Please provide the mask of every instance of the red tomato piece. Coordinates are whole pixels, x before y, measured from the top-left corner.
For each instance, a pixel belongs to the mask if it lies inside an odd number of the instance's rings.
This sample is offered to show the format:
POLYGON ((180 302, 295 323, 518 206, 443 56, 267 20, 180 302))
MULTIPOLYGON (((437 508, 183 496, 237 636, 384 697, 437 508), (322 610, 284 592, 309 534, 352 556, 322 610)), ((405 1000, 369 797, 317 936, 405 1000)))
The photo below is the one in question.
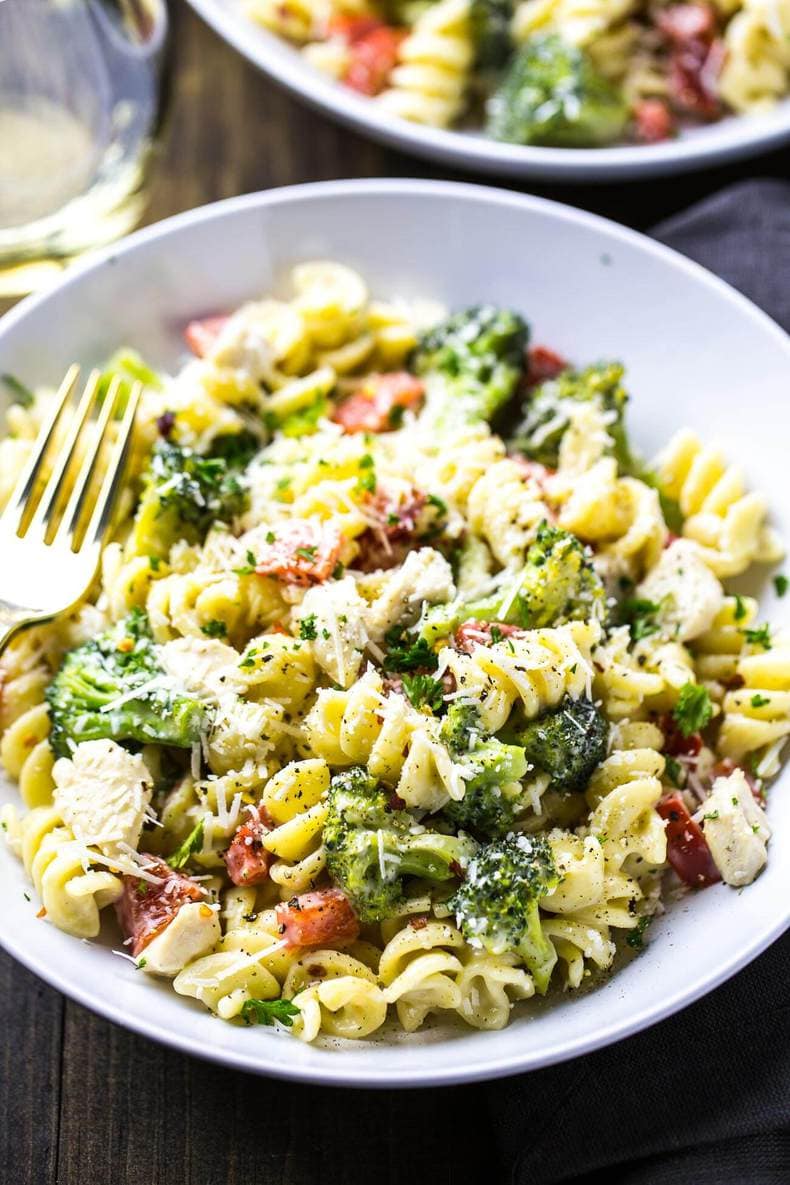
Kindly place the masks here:
POLYGON ((671 138, 675 131, 675 121, 669 106, 662 98, 648 98, 640 101, 634 106, 634 121, 636 138, 643 143, 657 143, 671 138))
POLYGON ((337 406, 332 417, 347 433, 366 432, 383 432, 397 427, 403 410, 415 407, 422 400, 424 393, 424 383, 406 371, 384 373, 367 376, 357 390, 337 406))
POLYGON ((364 571, 372 571, 391 568, 404 561, 418 530, 419 519, 427 503, 427 497, 420 491, 413 487, 409 492, 396 496, 384 489, 380 489, 366 501, 365 506, 366 514, 377 521, 356 538, 359 553, 354 565, 364 571))
POLYGON ((382 26, 382 22, 378 18, 370 17, 357 17, 345 14, 333 16, 329 21, 328 30, 330 36, 338 37, 350 44, 365 37, 374 30, 382 26))
POLYGON ((115 905, 116 913, 125 938, 131 939, 130 950, 135 958, 148 944, 170 924, 185 903, 205 901, 204 890, 191 878, 173 869, 163 861, 153 856, 147 856, 146 871, 160 879, 158 884, 133 875, 123 875, 123 893, 115 905))
POLYGON ((472 619, 466 622, 457 629, 454 638, 455 648, 470 654, 476 645, 490 645, 492 641, 492 633, 496 629, 503 638, 523 635, 525 631, 518 627, 504 623, 481 621, 472 619))
POLYGON ((661 718, 659 723, 665 737, 663 752, 670 756, 696 756, 702 748, 703 740, 699 731, 685 737, 672 716, 667 714, 661 718))
POLYGON ((707 3, 682 3, 660 10, 656 19, 657 25, 669 40, 677 44, 684 44, 692 40, 712 40, 716 27, 716 19, 714 9, 707 3))
POLYGON ((330 577, 337 566, 343 545, 343 538, 338 529, 327 524, 319 524, 308 521, 293 520, 272 529, 272 542, 267 542, 259 553, 255 570, 260 575, 272 576, 284 583, 305 586, 315 583, 322 583, 330 577))
POLYGON ((361 35, 357 35, 349 44, 350 60, 343 80, 346 85, 359 93, 369 96, 375 96, 385 89, 391 72, 397 63, 399 46, 407 31, 382 24, 361 35))
POLYGON ((530 346, 527 352, 527 382, 530 387, 538 385, 543 382, 557 377, 561 372, 569 368, 567 360, 553 350, 540 345, 530 346))
POLYGON ((256 814, 238 827, 228 848, 223 857, 231 880, 236 885, 246 886, 260 884, 268 878, 270 865, 274 858, 263 846, 263 839, 272 828, 270 818, 262 805, 257 808, 256 814))
POLYGON ((678 876, 687 884, 694 887, 705 887, 720 880, 720 875, 701 829, 691 816, 680 793, 676 792, 661 799, 656 808, 660 816, 666 820, 667 849, 668 859, 678 876))
POLYGON ((335 945, 353 942, 358 937, 360 928, 358 919, 347 897, 340 889, 332 888, 303 894, 277 906, 276 911, 281 931, 290 946, 310 946, 335 945))
POLYGON ((222 329, 229 319, 228 315, 220 315, 191 321, 184 330, 184 338, 189 349, 198 357, 205 357, 217 339, 222 329))

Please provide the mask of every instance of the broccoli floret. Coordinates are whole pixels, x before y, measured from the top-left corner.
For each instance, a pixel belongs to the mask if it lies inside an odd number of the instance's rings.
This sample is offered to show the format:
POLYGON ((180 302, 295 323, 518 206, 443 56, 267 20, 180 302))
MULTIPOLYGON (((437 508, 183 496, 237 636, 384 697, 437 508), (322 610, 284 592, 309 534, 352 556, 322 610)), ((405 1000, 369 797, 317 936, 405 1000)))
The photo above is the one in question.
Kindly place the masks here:
POLYGON ((560 444, 570 422, 570 414, 575 403, 595 402, 607 418, 606 430, 612 442, 608 452, 617 460, 620 473, 633 473, 637 465, 628 441, 624 420, 628 396, 622 384, 624 369, 621 363, 609 362, 592 365, 581 371, 566 370, 555 379, 546 381, 534 390, 527 401, 522 420, 512 436, 511 444, 524 455, 549 467, 556 468, 558 464, 560 444))
POLYGON ((442 723, 441 738, 454 757, 462 758, 465 771, 465 793, 461 800, 448 803, 443 813, 456 829, 467 830, 488 837, 503 835, 512 829, 515 820, 525 807, 520 779, 527 773, 527 762, 523 748, 486 736, 481 727, 478 708, 473 704, 455 700, 442 723))
POLYGON ((576 700, 566 697, 558 708, 544 714, 513 732, 513 738, 524 750, 527 762, 551 777, 551 788, 565 793, 584 790, 594 770, 606 758, 609 727, 607 720, 589 699, 583 698, 576 700))
POLYGON ((419 636, 427 645, 451 633, 463 622, 473 620, 504 623, 527 629, 543 628, 603 615, 606 599, 605 587, 594 568, 588 551, 577 537, 544 521, 539 527, 535 541, 528 551, 525 565, 515 578, 509 578, 505 587, 482 599, 464 602, 459 600, 427 610, 420 624, 419 636))
POLYGON ((57 756, 70 756, 75 744, 90 740, 107 739, 166 745, 186 748, 199 739, 204 709, 197 699, 161 688, 155 688, 142 692, 139 698, 121 698, 164 673, 159 665, 147 617, 142 610, 134 610, 128 617, 97 637, 67 653, 46 693, 51 723, 50 743, 57 756))
POLYGON ((525 145, 550 145, 562 147, 592 147, 611 143, 622 135, 629 117, 629 107, 622 93, 598 72, 586 52, 565 42, 555 34, 533 36, 514 56, 501 83, 487 103, 487 131, 494 139, 525 145))
POLYGON ((446 881, 458 874, 474 851, 475 845, 470 839, 417 828, 415 818, 407 811, 393 807, 385 790, 361 768, 356 767, 336 775, 331 782, 328 798, 328 814, 323 835, 328 871, 349 896, 359 917, 365 922, 381 920, 389 916, 404 898, 403 878, 411 876, 434 881, 446 881))
POLYGON ((550 845, 544 837, 521 834, 494 841, 479 850, 469 863, 464 881, 448 902, 448 907, 455 913, 458 926, 469 941, 493 953, 517 952, 533 975, 536 988, 541 994, 545 993, 556 957, 553 945, 543 934, 539 913, 539 900, 558 885, 559 879, 550 845))
POLYGON ((470 15, 472 33, 476 48, 476 63, 483 71, 497 69, 505 64, 512 51, 512 41, 510 31, 514 8, 513 0, 472 0, 470 15))
POLYGON ((99 395, 102 400, 106 394, 113 379, 119 377, 123 407, 134 383, 140 381, 143 386, 159 391, 163 389, 161 376, 149 366, 136 351, 125 348, 117 351, 109 360, 99 379, 99 395))
POLYGON ((210 454, 203 456, 191 449, 164 440, 157 442, 153 449, 134 526, 134 541, 137 554, 148 554, 160 558, 167 556, 172 543, 181 538, 191 542, 200 542, 214 521, 229 522, 246 509, 247 493, 240 476, 259 445, 250 433, 219 437, 210 454))
POLYGON ((586 620, 599 614, 605 603, 605 588, 593 566, 587 550, 577 537, 544 521, 540 526, 535 541, 528 550, 526 564, 515 580, 510 582, 504 590, 467 606, 469 618, 502 622, 532 629, 554 626, 573 620, 586 620))
POLYGON ((424 334, 416 349, 412 361, 415 372, 426 379, 426 406, 423 415, 437 431, 490 420, 512 397, 524 369, 524 353, 528 338, 528 327, 519 314, 485 304, 457 313, 424 334))

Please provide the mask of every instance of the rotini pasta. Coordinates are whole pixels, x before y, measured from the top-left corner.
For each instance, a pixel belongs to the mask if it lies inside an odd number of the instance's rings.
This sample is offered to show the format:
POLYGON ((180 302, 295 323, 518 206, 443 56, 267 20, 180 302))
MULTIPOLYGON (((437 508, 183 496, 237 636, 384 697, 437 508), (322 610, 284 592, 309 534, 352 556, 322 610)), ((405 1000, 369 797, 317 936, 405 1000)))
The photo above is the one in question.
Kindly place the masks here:
MULTIPOLYGON (((174 376, 150 375, 122 515, 86 605, 66 618, 19 635, 0 659, 0 757, 26 809, 4 808, 2 825, 52 924, 81 938, 96 937, 111 904, 126 957, 197 1007, 234 1024, 274 1023, 304 1042, 363 1041, 436 1024, 499 1030, 536 995, 580 987, 611 970, 624 945, 635 949, 666 894, 722 881, 739 889, 761 874, 772 833, 761 800, 790 732, 790 652, 785 635, 758 623, 758 601, 725 589, 721 580, 779 554, 762 497, 747 493, 736 471, 689 432, 675 436, 651 476, 628 443, 622 366, 564 367, 536 390, 525 354, 528 330, 519 312, 483 305, 447 315, 428 306, 371 300, 365 281, 347 266, 319 260, 293 269, 290 298, 253 300, 229 315, 189 324, 185 337, 199 357, 174 376), (506 439, 490 422, 515 425, 506 439)), ((422 78, 426 44, 455 80, 441 102, 461 102, 471 54, 467 0, 441 0, 421 17, 419 55, 405 39, 390 94, 422 78)), ((518 20, 564 21, 582 43, 616 33, 631 10, 527 1, 518 20)), ((347 6, 259 8, 269 22, 308 45, 335 16, 371 18, 354 0, 347 6)), ((19 444, 32 440, 41 414, 35 405, 12 413, 19 444)))

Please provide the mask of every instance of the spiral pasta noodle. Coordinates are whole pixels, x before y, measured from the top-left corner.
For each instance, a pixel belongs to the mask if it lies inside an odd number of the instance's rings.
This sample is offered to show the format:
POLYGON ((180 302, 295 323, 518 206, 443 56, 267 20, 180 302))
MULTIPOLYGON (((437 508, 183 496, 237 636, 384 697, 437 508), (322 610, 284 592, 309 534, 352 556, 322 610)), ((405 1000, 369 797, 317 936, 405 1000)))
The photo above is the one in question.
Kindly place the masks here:
MULTIPOLYGON (((760 803, 790 734, 790 649, 786 635, 758 622, 758 603, 720 582, 779 554, 762 496, 747 491, 737 470, 688 430, 677 434, 649 474, 628 443, 620 364, 554 373, 563 360, 530 341, 523 316, 485 303, 447 315, 429 302, 372 299, 365 280, 348 266, 320 259, 294 268, 288 297, 261 299, 188 326, 184 336, 197 357, 174 376, 149 374, 119 526, 84 606, 63 618, 18 635, 0 658, 0 757, 28 813, 5 807, 0 822, 51 923, 80 938, 96 937, 109 905, 135 969, 170 980, 176 993, 235 1025, 278 1024, 273 1033, 328 1046, 436 1025, 498 1031, 536 994, 580 987, 612 969, 624 945, 637 950, 669 891, 751 883, 767 863, 772 826, 760 803), (451 397, 461 410, 445 428, 434 409, 451 397), (506 439, 492 428, 520 410, 525 419, 506 439)), ((468 0, 441 0, 420 15, 388 90, 417 100, 421 84, 442 75, 447 90, 425 92, 447 112, 463 101, 472 56, 468 0)), ((561 23, 582 44, 618 39, 623 86, 636 52, 656 50, 647 23, 622 1, 527 0, 518 19, 561 23)), ((347 52, 383 27, 360 0, 286 7, 270 17, 308 44, 341 18, 347 52)), ((10 413, 19 455, 35 436, 48 395, 10 413)), ((108 369, 145 366, 119 354, 108 369)), ((788 578, 775 572, 779 598, 788 578)))
POLYGON ((701 554, 717 577, 728 577, 740 574, 753 562, 769 562, 781 558, 782 552, 774 531, 766 524, 767 506, 762 494, 746 492, 740 470, 727 464, 716 447, 703 445, 691 430, 683 430, 675 435, 657 461, 657 480, 665 494, 676 500, 684 517, 683 535, 699 544, 701 554))
POLYGON ((390 74, 390 86, 377 100, 388 113, 419 123, 437 127, 446 127, 458 117, 464 106, 470 69, 474 55, 469 16, 469 0, 441 0, 424 11, 416 20, 411 31, 399 47, 398 63, 390 74))

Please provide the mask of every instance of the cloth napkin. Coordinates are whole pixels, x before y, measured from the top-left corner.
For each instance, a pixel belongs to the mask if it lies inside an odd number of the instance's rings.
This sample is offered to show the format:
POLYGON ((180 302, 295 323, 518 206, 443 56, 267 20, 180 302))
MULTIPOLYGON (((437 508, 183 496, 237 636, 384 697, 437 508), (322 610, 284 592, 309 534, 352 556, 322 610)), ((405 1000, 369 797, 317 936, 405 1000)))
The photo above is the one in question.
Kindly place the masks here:
MULTIPOLYGON (((543 1071, 490 1084, 485 1094, 507 1179, 517 1185, 552 1185, 563 1182, 587 1185, 790 1185, 790 932, 731 981, 677 1015, 614 1046, 543 1071)), ((725 278, 790 331, 790 184, 769 180, 741 183, 658 225, 653 235, 725 278)), ((773 859, 790 857, 775 848, 773 859)))

